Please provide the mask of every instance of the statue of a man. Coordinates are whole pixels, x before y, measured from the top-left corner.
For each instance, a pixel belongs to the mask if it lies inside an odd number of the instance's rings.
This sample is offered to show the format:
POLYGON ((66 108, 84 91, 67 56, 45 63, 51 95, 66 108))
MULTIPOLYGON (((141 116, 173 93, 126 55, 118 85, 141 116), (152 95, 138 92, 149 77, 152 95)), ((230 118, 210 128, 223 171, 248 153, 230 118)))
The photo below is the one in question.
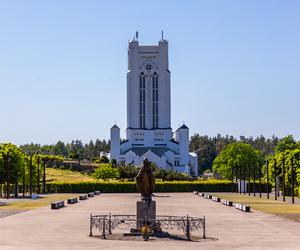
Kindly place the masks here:
POLYGON ((152 194, 154 190, 155 184, 155 179, 153 175, 153 172, 150 166, 149 162, 147 158, 145 158, 142 165, 140 170, 139 171, 139 172, 135 178, 138 191, 141 193, 142 200, 148 201, 148 202, 152 200, 152 194))

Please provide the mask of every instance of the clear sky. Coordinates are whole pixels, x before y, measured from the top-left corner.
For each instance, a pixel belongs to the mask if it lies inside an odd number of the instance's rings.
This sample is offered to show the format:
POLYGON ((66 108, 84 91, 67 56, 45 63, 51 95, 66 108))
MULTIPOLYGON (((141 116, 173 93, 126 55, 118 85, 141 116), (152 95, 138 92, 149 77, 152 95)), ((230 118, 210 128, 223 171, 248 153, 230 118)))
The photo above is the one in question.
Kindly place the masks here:
POLYGON ((121 129, 123 137, 126 127, 126 97, 127 43, 138 29, 140 44, 156 44, 160 38, 161 30, 164 30, 165 37, 169 42, 169 47, 172 94, 172 125, 175 129, 184 121, 190 129, 190 134, 198 133, 213 136, 218 133, 234 135, 257 136, 262 135, 269 137, 273 135, 282 136, 292 134, 299 140, 300 128, 300 1, 238 1, 130 1, 70 1, 29 1, 2 0, 0 6, 0 141, 10 141, 17 144, 33 142, 43 144, 54 143, 60 140, 67 142, 77 138, 87 143, 90 139, 109 139, 109 128, 116 122, 121 129))

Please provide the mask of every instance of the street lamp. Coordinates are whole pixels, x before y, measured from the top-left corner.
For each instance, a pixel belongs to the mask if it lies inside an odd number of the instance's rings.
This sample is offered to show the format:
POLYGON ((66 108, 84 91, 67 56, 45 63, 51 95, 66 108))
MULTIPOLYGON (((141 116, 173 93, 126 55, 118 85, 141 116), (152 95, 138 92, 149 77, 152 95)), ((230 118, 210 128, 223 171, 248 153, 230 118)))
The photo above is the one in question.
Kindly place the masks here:
POLYGON ((43 158, 43 170, 42 185, 42 193, 46 193, 46 160, 47 159, 43 158))
POLYGON ((256 196, 256 186, 255 188, 256 182, 256 172, 255 174, 256 170, 256 166, 257 162, 255 162, 253 172, 253 195, 256 196))
POLYGON ((283 180, 283 200, 285 203, 285 188, 286 190, 285 185, 285 156, 283 156, 283 164, 282 162, 283 166, 282 164, 283 170, 282 169, 283 173, 282 171, 283 178, 282 176, 283 180))
MULTIPOLYGON (((29 156, 29 189, 30 197, 32 197, 32 161, 33 155, 34 153, 32 151, 28 150, 27 153, 29 156)), ((25 180, 23 176, 23 185, 26 185, 25 184, 25 180)), ((23 187, 23 195, 25 194, 24 191, 24 186, 23 187)))
POLYGON ((262 173, 261 169, 261 165, 259 162, 259 197, 261 198, 262 197, 261 192, 261 179, 262 173))
POLYGON ((232 163, 231 168, 231 176, 232 188, 232 192, 234 192, 234 179, 233 172, 234 174, 233 165, 232 163))
POLYGON ((268 168, 269 162, 267 157, 266 164, 267 178, 267 188, 266 186, 267 194, 267 199, 269 199, 269 169, 268 168))
POLYGON ((275 158, 273 159, 274 161, 274 175, 275 189, 275 200, 277 200, 277 191, 278 193, 277 186, 277 162, 275 158))
POLYGON ((294 205, 295 200, 294 202, 294 181, 295 177, 294 164, 294 160, 292 156, 291 161, 291 172, 292 186, 292 202, 294 205))
POLYGON ((38 167, 37 172, 37 193, 40 194, 40 155, 38 155, 37 158, 37 169, 38 167))

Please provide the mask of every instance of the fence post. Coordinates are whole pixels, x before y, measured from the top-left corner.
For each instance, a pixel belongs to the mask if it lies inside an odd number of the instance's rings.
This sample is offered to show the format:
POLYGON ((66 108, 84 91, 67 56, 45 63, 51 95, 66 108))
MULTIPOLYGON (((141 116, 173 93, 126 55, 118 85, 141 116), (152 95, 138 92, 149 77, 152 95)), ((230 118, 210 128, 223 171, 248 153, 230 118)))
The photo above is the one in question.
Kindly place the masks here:
POLYGON ((102 234, 103 239, 106 239, 105 226, 106 228, 105 222, 106 218, 104 215, 103 219, 103 223, 102 234))
POLYGON ((186 217, 186 236, 189 241, 190 239, 190 220, 188 214, 186 217))
POLYGON ((111 213, 109 214, 108 227, 108 233, 111 234, 112 234, 111 229, 111 213))
POLYGON ((89 236, 93 236, 92 231, 92 212, 90 215, 90 231, 89 236))
POLYGON ((205 240, 206 236, 206 219, 204 215, 203 222, 203 237, 205 240))

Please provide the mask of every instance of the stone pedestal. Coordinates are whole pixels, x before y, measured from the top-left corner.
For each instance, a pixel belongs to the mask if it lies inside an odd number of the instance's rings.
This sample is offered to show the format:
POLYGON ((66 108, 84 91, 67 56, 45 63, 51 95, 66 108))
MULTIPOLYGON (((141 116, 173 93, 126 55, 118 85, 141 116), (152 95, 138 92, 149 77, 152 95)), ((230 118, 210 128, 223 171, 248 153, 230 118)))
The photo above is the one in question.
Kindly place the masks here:
POLYGON ((145 201, 137 201, 137 229, 139 229, 143 226, 144 222, 147 222, 148 226, 149 225, 154 221, 156 220, 156 202, 154 201, 149 201, 151 202, 145 201))

